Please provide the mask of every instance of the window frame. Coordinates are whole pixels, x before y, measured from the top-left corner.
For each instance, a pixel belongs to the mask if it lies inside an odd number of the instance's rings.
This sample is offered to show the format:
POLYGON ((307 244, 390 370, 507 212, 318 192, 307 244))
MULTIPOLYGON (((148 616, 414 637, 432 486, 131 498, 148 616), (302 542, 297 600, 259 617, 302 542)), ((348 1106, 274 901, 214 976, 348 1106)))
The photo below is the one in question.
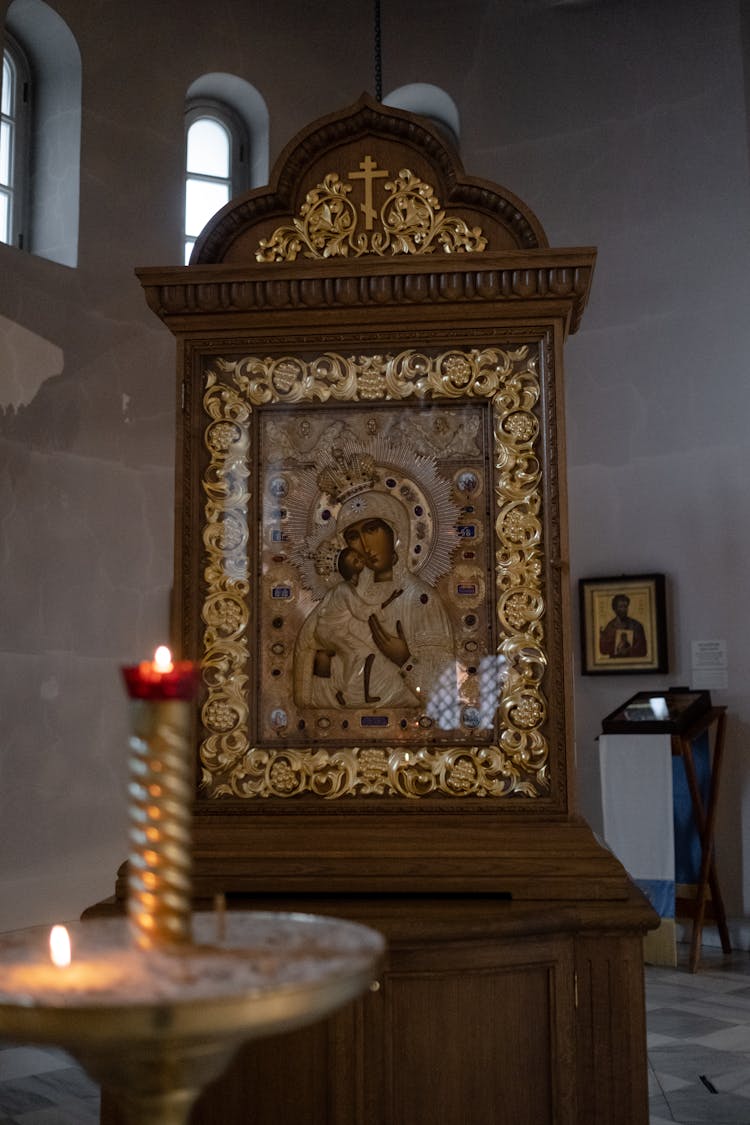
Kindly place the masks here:
POLYGON ((9 123, 11 131, 9 183, 0 185, 0 192, 9 198, 10 223, 7 240, 0 235, 0 242, 23 249, 30 247, 30 208, 31 146, 32 74, 28 56, 16 38, 6 29, 2 40, 4 65, 7 56, 13 78, 10 115, 0 112, 0 120, 9 123))
POLYGON ((187 185, 190 180, 200 180, 211 183, 228 183, 228 202, 248 188, 250 173, 250 137, 248 128, 242 118, 232 107, 217 99, 201 97, 192 99, 187 103, 184 120, 182 239, 183 261, 187 264, 200 234, 188 235, 186 229, 186 205, 187 185), (187 163, 188 149, 188 134, 191 126, 203 119, 215 120, 227 131, 229 138, 229 176, 225 177, 188 171, 187 163), (186 253, 190 243, 190 256, 186 253))

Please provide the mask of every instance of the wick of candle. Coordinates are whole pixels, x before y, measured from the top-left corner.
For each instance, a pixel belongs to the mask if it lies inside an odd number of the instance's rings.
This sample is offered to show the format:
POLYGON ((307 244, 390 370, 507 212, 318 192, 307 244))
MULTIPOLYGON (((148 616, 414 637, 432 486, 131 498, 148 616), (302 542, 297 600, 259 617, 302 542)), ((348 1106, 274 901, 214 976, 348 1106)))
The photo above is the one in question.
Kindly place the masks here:
POLYGON ((50 956, 53 964, 60 968, 64 968, 70 965, 71 959, 71 945, 69 935, 65 926, 61 925, 56 925, 51 928, 49 941, 50 949, 50 956))
POLYGON ((216 925, 216 939, 217 943, 221 942, 225 939, 226 933, 226 898, 224 893, 217 893, 214 897, 214 906, 216 925))

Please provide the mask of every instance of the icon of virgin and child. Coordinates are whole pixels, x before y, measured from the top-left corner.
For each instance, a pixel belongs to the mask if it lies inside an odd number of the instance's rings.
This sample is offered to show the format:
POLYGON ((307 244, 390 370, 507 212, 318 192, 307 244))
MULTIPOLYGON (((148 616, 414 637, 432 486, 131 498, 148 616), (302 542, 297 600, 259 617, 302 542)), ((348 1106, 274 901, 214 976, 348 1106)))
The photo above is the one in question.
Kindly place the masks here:
MULTIPOLYGON (((317 539, 314 551, 318 575, 327 572, 327 590, 303 622, 296 641, 294 655, 294 695, 298 706, 364 709, 413 708, 435 714, 437 693, 454 697, 445 699, 442 707, 451 713, 457 696, 455 645, 451 620, 437 590, 415 572, 420 555, 413 550, 414 508, 387 489, 374 471, 360 471, 365 459, 355 454, 348 457, 348 471, 341 486, 340 475, 324 469, 318 476, 319 485, 339 505, 331 531, 317 539)), ((443 555, 450 563, 450 551, 444 543, 443 555)), ((443 538, 448 540, 452 529, 444 529, 443 538)))

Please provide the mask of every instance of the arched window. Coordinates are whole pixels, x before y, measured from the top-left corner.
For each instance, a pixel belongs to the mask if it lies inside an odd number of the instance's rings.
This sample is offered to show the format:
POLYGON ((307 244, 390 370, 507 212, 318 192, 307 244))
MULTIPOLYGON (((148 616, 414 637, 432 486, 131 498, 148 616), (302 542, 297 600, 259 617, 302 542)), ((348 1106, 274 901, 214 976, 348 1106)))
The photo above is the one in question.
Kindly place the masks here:
POLYGON ((186 115, 184 238, 184 263, 189 262, 196 239, 212 216, 234 197, 248 189, 266 183, 268 175, 268 113, 263 98, 249 83, 230 74, 214 73, 205 75, 193 82, 189 88, 186 115))
MULTIPOLYGON (((70 266, 77 265, 79 220, 81 106, 81 57, 75 38, 65 22, 44 0, 12 0, 7 9, 5 54, 15 72, 16 90, 15 111, 26 111, 23 122, 17 117, 11 157, 14 171, 11 228, 11 239, 33 254, 70 266), (25 78, 21 72, 24 58, 27 62, 25 78)), ((11 126, 11 113, 6 117, 5 80, 3 86, 3 123, 11 126)))
POLYGON ((232 198, 248 186, 248 174, 249 143, 243 126, 227 108, 217 103, 193 104, 186 115, 186 170, 184 226, 184 262, 188 263, 196 239, 210 218, 232 198))
POLYGON ((434 85, 426 83, 412 83, 395 89, 383 99, 383 104, 427 117, 458 149, 460 134, 460 120, 457 106, 451 97, 442 89, 434 85))
POLYGON ((10 35, 6 33, 2 64, 2 85, 0 95, 0 241, 22 247, 27 240, 28 218, 26 202, 28 197, 30 141, 29 126, 30 90, 30 74, 25 54, 10 35))

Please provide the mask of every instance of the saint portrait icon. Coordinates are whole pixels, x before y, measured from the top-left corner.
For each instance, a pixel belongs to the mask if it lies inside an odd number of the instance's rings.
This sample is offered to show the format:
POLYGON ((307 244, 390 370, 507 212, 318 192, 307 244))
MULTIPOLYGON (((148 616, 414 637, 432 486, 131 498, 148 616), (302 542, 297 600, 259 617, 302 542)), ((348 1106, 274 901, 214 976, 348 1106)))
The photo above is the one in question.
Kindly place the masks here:
POLYGON ((627 594, 619 593, 612 598, 611 605, 614 615, 601 630, 599 636, 599 650, 601 655, 617 658, 640 658, 645 656, 647 651, 646 635, 643 624, 635 618, 629 616, 630 599, 627 594))
POLYGON ((345 501, 338 512, 334 534, 324 546, 344 542, 334 557, 339 579, 304 622, 294 650, 294 694, 299 706, 326 707, 335 705, 359 708, 372 705, 426 709, 449 669, 455 668, 455 645, 450 618, 437 592, 407 567, 409 520, 404 504, 389 493, 362 487, 345 501))
POLYGON ((369 743, 420 744, 428 729, 430 740, 446 742, 472 729, 480 742, 492 740, 497 704, 496 687, 492 709, 483 706, 481 728, 472 728, 463 717, 488 689, 483 669, 494 647, 485 590, 489 564, 484 531, 487 516, 477 499, 485 495, 486 457, 480 407, 447 405, 430 411, 391 406, 358 415, 346 409, 267 411, 261 422, 261 462, 265 470, 260 567, 263 577, 259 597, 261 657, 259 729, 274 744, 307 746, 311 734, 349 745, 355 735, 369 743), (278 708, 288 716, 284 726, 269 717, 278 708), (284 482, 283 507, 279 507, 280 481, 284 482))
POLYGON ((583 674, 633 674, 646 671, 666 671, 668 666, 666 627, 665 576, 658 574, 579 579, 583 674))

